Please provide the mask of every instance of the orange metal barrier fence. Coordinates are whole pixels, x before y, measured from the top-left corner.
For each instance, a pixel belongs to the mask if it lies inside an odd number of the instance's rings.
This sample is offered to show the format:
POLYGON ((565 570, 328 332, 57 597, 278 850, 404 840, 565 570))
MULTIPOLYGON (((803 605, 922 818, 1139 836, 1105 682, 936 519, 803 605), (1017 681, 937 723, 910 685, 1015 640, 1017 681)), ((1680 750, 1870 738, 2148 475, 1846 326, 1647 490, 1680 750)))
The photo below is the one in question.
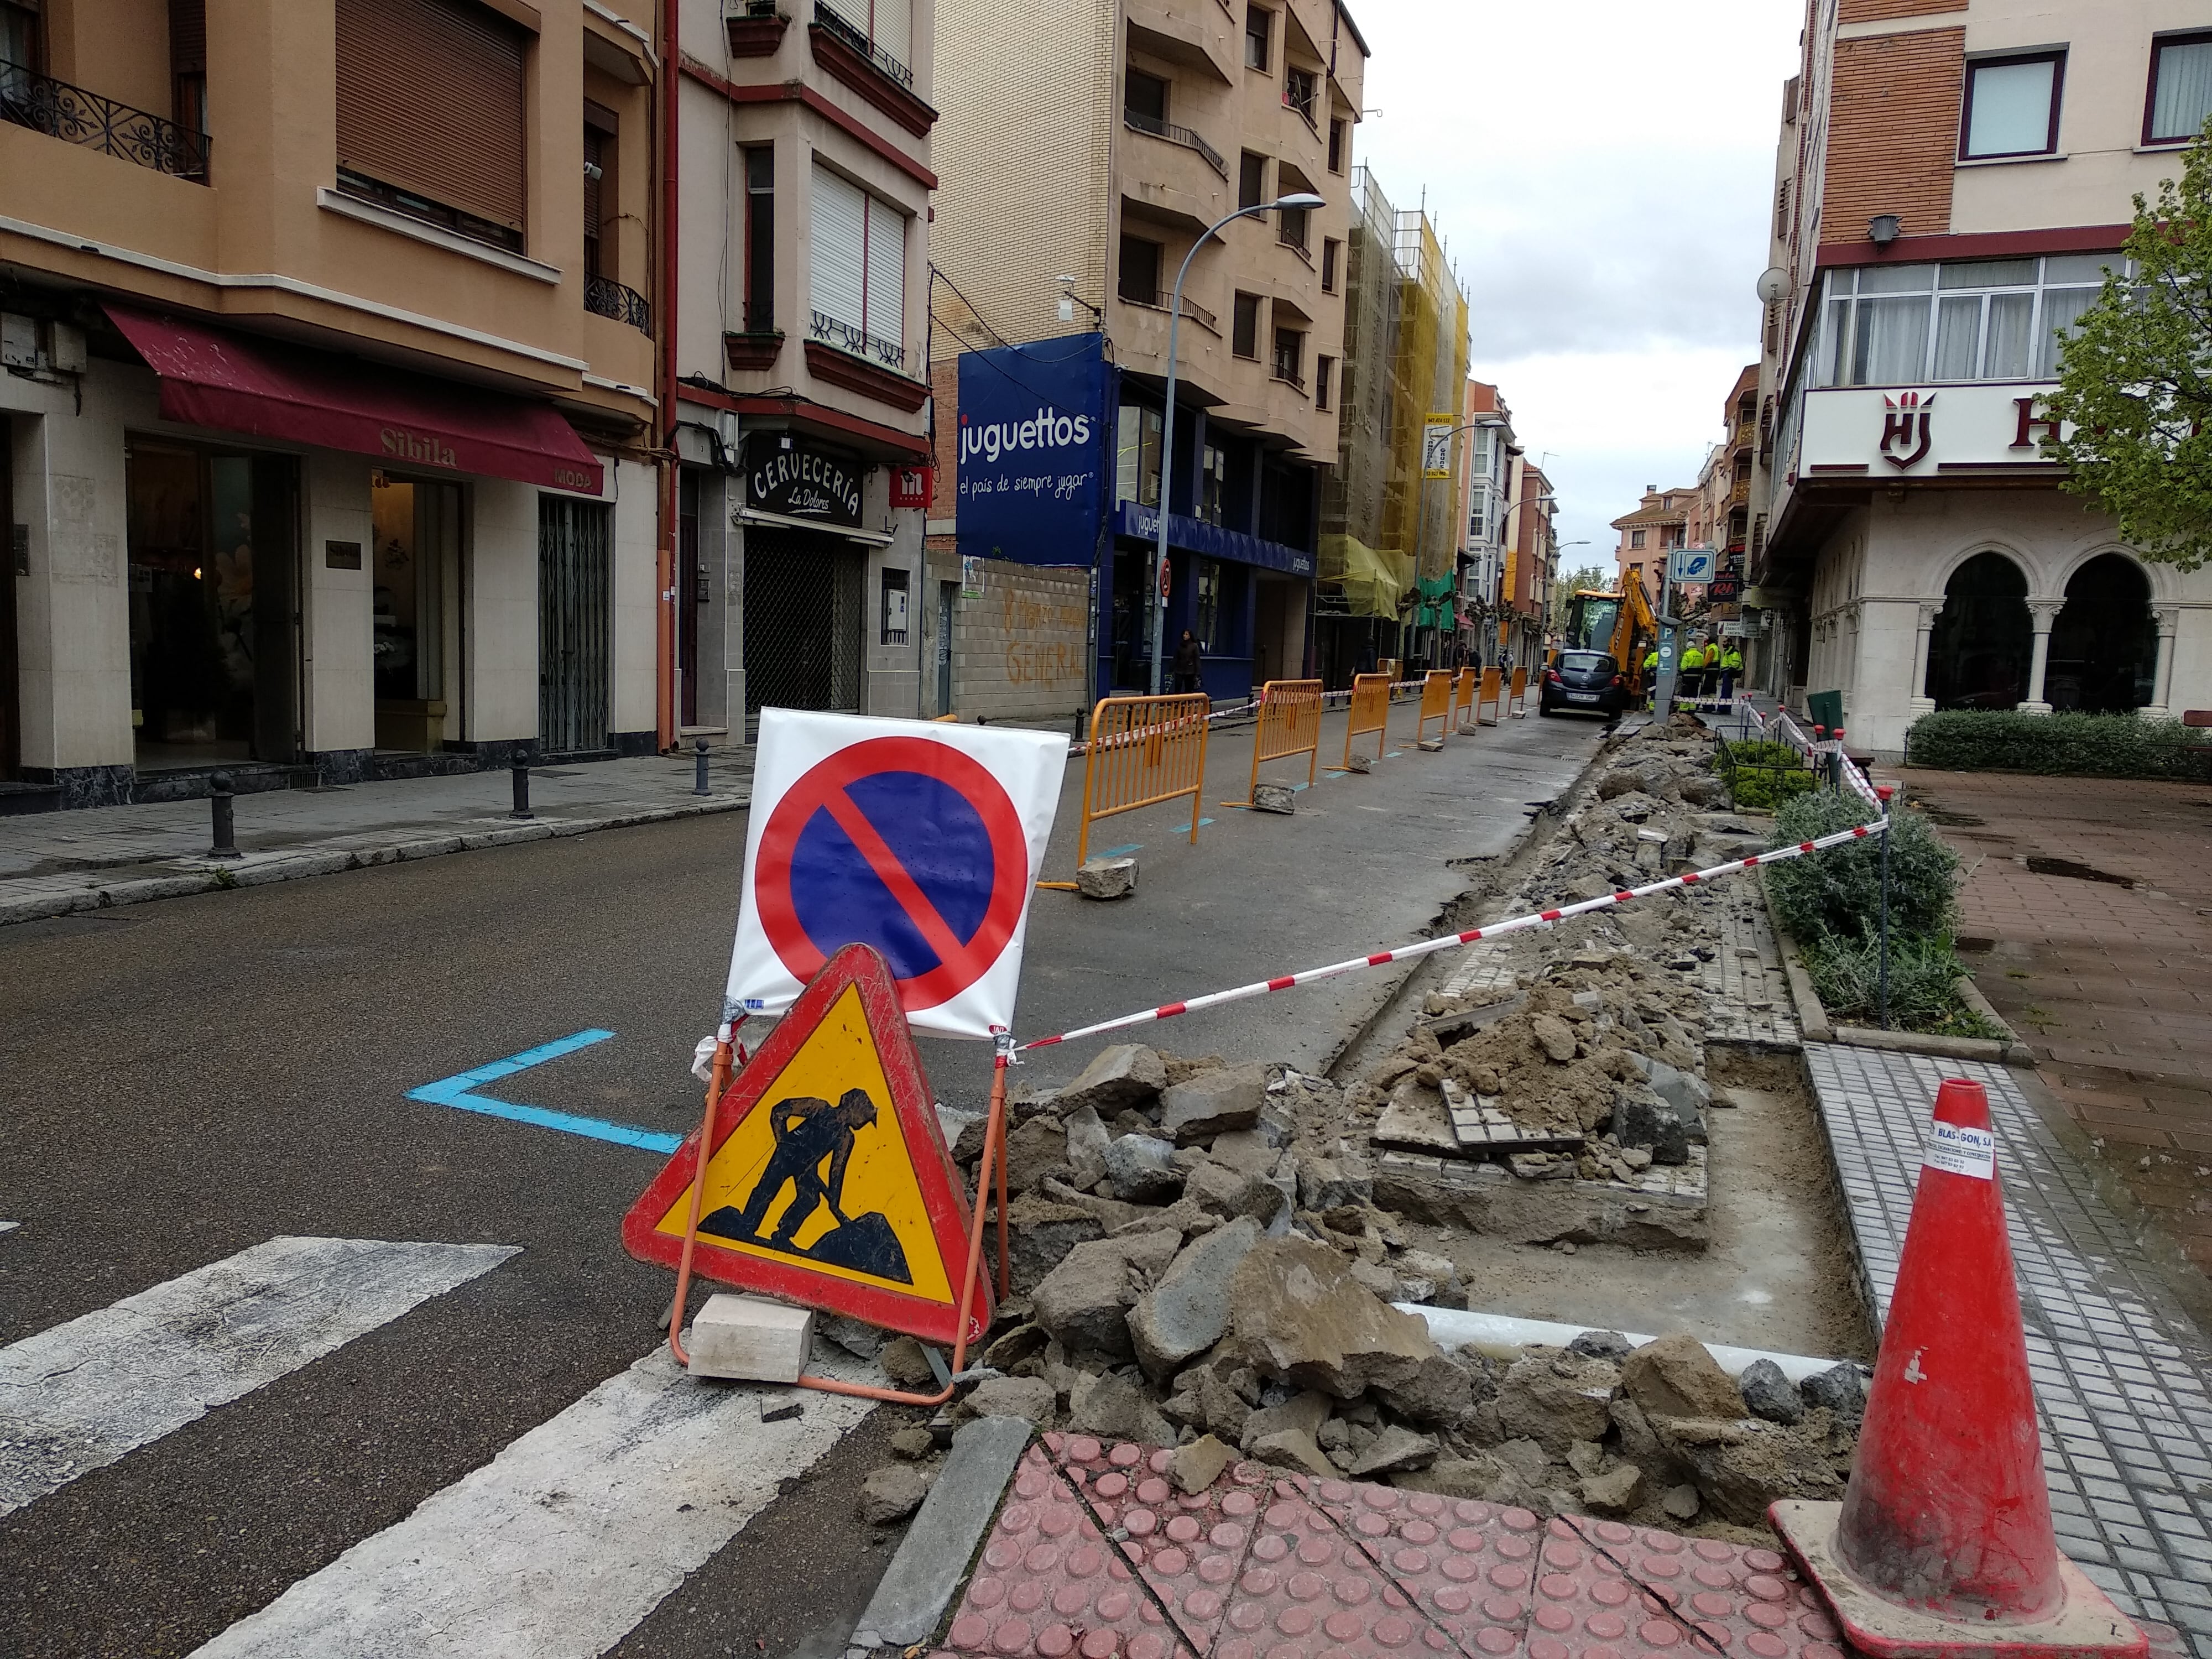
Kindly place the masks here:
POLYGON ((1527 680, 1527 668, 1516 666, 1513 672, 1511 681, 1510 715, 1517 719, 1525 717, 1525 696, 1527 680))
POLYGON ((1389 672, 1355 675, 1349 704, 1344 766, 1349 768, 1355 737, 1370 732, 1377 734, 1377 759, 1387 747, 1387 727, 1393 678, 1389 672))
POLYGON ((1197 842, 1211 699, 1203 694, 1102 698, 1093 711, 1085 765, 1084 815, 1079 835, 1078 864, 1086 860, 1088 833, 1093 823, 1115 815, 1189 796, 1192 800, 1190 840, 1197 842))
POLYGON ((1455 717, 1452 723, 1463 733, 1471 734, 1474 731, 1474 702, 1480 673, 1471 666, 1458 670, 1455 682, 1453 713, 1455 717))
POLYGON ((1224 802, 1224 805, 1249 805, 1255 794, 1262 763, 1304 754, 1310 756, 1309 784, 1316 781, 1323 691, 1322 680, 1267 681, 1259 696, 1259 720, 1255 737, 1251 780, 1244 802, 1224 802))
POLYGON ((1480 725, 1497 725, 1502 714, 1503 683, 1499 671, 1493 666, 1482 670, 1475 713, 1480 725))
POLYGON ((1430 740, 1427 729, 1432 720, 1437 723, 1437 731, 1434 740, 1441 749, 1449 732, 1453 675, 1448 671, 1430 671, 1424 678, 1417 722, 1416 749, 1430 740))

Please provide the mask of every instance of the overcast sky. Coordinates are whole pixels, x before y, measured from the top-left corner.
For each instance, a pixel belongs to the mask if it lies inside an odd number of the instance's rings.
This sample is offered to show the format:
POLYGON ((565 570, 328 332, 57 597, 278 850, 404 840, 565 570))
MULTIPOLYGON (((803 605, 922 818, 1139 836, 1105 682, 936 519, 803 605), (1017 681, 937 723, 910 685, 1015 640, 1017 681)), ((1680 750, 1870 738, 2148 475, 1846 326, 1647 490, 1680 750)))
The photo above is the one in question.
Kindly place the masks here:
POLYGON ((1562 568, 1613 562, 1611 520, 1633 509, 1643 486, 1693 483, 1708 445, 1722 436, 1722 404, 1741 366, 1756 359, 1759 307, 1752 290, 1763 268, 1782 83, 1795 70, 1802 7, 1793 0, 1560 0, 1507 6, 1498 0, 1346 0, 1372 51, 1364 95, 1370 114, 1356 131, 1355 150, 1397 208, 1428 207, 1471 299, 1471 372, 1499 385, 1529 453, 1556 452, 1547 465, 1560 498, 1559 538, 1594 544, 1562 551, 1562 568))

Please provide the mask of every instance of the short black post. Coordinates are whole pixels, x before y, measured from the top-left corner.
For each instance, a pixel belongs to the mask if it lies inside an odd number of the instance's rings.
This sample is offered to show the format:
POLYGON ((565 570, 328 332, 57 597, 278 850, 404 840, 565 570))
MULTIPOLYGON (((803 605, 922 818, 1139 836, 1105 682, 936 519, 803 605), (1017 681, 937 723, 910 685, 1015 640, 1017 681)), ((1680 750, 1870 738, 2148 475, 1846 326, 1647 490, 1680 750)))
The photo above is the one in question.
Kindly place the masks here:
POLYGON ((234 844, 234 792, 231 777, 227 772, 216 771, 210 776, 212 826, 211 846, 206 856, 216 859, 234 860, 243 856, 234 844))
POLYGON ((695 783, 693 791, 694 796, 703 797, 709 795, 708 772, 708 744, 706 737, 701 736, 695 740, 695 783))
POLYGON ((1881 801, 1886 823, 1881 839, 1880 934, 1879 1011, 1881 1029, 1889 1030, 1889 919, 1891 832, 1888 826, 1893 785, 1877 786, 1876 793, 1881 801))
POLYGON ((526 750, 517 750, 512 762, 513 809, 509 817, 515 820, 531 820, 534 816, 531 809, 529 775, 530 760, 526 750))

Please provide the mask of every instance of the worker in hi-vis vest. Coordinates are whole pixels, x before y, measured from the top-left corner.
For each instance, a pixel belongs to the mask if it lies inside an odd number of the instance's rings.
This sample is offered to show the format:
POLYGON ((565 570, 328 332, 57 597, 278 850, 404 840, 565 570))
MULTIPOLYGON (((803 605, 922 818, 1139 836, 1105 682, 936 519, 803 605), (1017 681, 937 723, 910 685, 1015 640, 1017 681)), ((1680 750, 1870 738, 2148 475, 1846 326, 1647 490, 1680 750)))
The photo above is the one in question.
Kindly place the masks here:
POLYGON ((1680 665, 1681 696, 1694 702, 1701 693, 1704 673, 1706 664, 1706 653, 1694 640, 1682 655, 1680 665))
POLYGON ((1719 664, 1721 677, 1720 696, 1725 700, 1733 697, 1735 681, 1741 672, 1743 665, 1740 650, 1731 644, 1722 652, 1719 664))

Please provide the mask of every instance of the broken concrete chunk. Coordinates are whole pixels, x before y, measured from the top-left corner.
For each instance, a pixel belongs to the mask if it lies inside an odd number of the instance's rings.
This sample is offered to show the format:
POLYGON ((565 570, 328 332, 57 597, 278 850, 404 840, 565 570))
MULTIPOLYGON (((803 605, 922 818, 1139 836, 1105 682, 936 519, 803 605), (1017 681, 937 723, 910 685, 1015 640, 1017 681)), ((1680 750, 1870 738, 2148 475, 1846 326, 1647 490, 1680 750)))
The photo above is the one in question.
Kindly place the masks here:
POLYGON ((1746 1405, 1755 1417, 1779 1424, 1795 1424, 1804 1415, 1805 1407, 1797 1389, 1774 1361, 1762 1358, 1747 1366, 1736 1379, 1746 1405))
POLYGON ((1645 1085, 1631 1084, 1616 1091, 1612 1130, 1623 1149, 1648 1151, 1653 1163, 1662 1165, 1681 1165, 1688 1162, 1690 1139, 1686 1127, 1674 1109, 1645 1085))
POLYGON ((1111 1138, 1094 1108, 1087 1104, 1063 1115, 1066 1126, 1066 1161, 1073 1174, 1071 1186, 1087 1191, 1106 1176, 1105 1153, 1111 1138))
POLYGON ((1278 784, 1261 783, 1255 786, 1252 792, 1251 809, 1256 811, 1288 815, 1296 811, 1295 793, 1290 787, 1278 784))
POLYGON ((1203 1210, 1225 1218, 1250 1217, 1264 1226, 1271 1223, 1287 1203, 1280 1189, 1263 1176, 1243 1172, 1211 1159, 1199 1163, 1185 1179, 1184 1198, 1203 1210))
POLYGON ((1556 1015, 1540 1013, 1532 1017, 1529 1023, 1531 1033, 1553 1062, 1562 1064, 1571 1061, 1575 1057, 1577 1046, 1573 1029, 1556 1015))
POLYGON ((1170 1200, 1182 1191, 1182 1177, 1172 1162, 1175 1149, 1171 1142, 1146 1135, 1125 1134, 1109 1141, 1104 1155, 1106 1176, 1115 1198, 1132 1203, 1155 1203, 1170 1200))
POLYGON ((1679 1333, 1660 1338, 1634 1351, 1620 1366, 1621 1386, 1648 1417, 1729 1419, 1745 1416, 1745 1401, 1737 1386, 1696 1338, 1679 1333))
POLYGON ((963 1403, 966 1413, 977 1417, 1012 1417, 1025 1419, 1041 1429, 1051 1427, 1058 1400, 1052 1384, 1039 1378, 1012 1376, 988 1378, 977 1384, 963 1403))
POLYGON ((1032 1117, 1012 1130, 1006 1138, 1007 1183, 1010 1194, 1025 1194, 1036 1188, 1048 1172, 1067 1170, 1068 1143, 1063 1122, 1057 1117, 1047 1115, 1032 1117))
POLYGON ((1015 1198, 1009 1206, 1010 1256, 1012 1283, 1017 1295, 1029 1293, 1079 1244, 1102 1237, 1106 1229, 1098 1216, 1089 1209, 1032 1195, 1015 1198))
POLYGON ((1125 1109, 1148 1110, 1168 1084, 1164 1063, 1157 1051, 1140 1044, 1115 1044, 1101 1050, 1075 1080, 1054 1096, 1054 1109, 1063 1112, 1090 1107, 1105 1120, 1125 1109))
POLYGON ((1331 1403, 1328 1396, 1309 1389, 1276 1404, 1249 1410, 1239 1443, 1248 1449, 1261 1437, 1285 1430, 1293 1430, 1310 1437, 1316 1435, 1328 1417, 1331 1403))
POLYGON ((904 1518, 918 1509, 927 1496, 930 1482, 927 1474, 909 1463, 884 1465, 870 1473, 862 1483, 857 1505, 863 1520, 872 1525, 886 1525, 904 1518))
POLYGON ((931 1455, 935 1449, 935 1438, 926 1426, 916 1425, 896 1431, 890 1436, 889 1443, 895 1453, 910 1460, 919 1460, 931 1455))
POLYGON ((1127 1440, 1156 1445, 1174 1445, 1178 1436, 1140 1388, 1126 1377, 1109 1374, 1094 1378, 1085 1377, 1071 1393, 1069 1424, 1072 1429, 1106 1438, 1127 1440))
POLYGON ((1261 1064, 1250 1063, 1200 1073, 1165 1091, 1161 1097, 1162 1133, 1182 1146, 1203 1142, 1223 1132, 1255 1127, 1266 1097, 1266 1069, 1261 1064))
POLYGON ((1326 1457, 1311 1435, 1295 1430, 1282 1430, 1255 1439, 1248 1449, 1255 1460, 1276 1467, 1300 1469, 1328 1480, 1338 1479, 1339 1471, 1326 1457))
POLYGON ((898 1336, 887 1342, 878 1353, 878 1360, 892 1382, 902 1389, 915 1389, 932 1382, 934 1375, 919 1342, 910 1336, 898 1336))
POLYGON ((1549 1453, 1564 1455, 1574 1441, 1601 1441, 1610 1425, 1609 1395, 1620 1374, 1609 1362, 1532 1352, 1512 1363, 1500 1385, 1496 1402, 1501 1428, 1507 1436, 1534 1441, 1549 1453))
POLYGON ((1588 1477, 1596 1474, 1601 1470, 1604 1462, 1604 1450, 1595 1441, 1577 1440, 1570 1443, 1565 1453, 1566 1462, 1578 1476, 1588 1477))
POLYGON ((1133 895, 1137 885, 1138 865, 1134 857, 1125 856, 1115 858, 1092 858, 1079 867, 1077 873, 1078 890, 1082 896, 1096 900, 1114 900, 1133 895))
POLYGON ((1170 1481, 1184 1494, 1194 1495, 1209 1488, 1235 1458, 1236 1452, 1210 1432, 1179 1448, 1170 1459, 1168 1472, 1170 1481))
POLYGON ((1394 1425, 1385 1427, 1351 1464, 1347 1472, 1354 1480, 1365 1480, 1403 1471, 1425 1468, 1435 1462, 1441 1449, 1439 1441, 1394 1425))
POLYGON ((1625 1335, 1616 1331, 1583 1331, 1567 1344, 1567 1352, 1583 1358, 1618 1361, 1631 1352, 1631 1346, 1625 1335))
POLYGON ((1138 1299, 1127 1316, 1127 1331, 1139 1362, 1155 1382, 1166 1378, 1218 1342, 1229 1325, 1231 1284, 1243 1259, 1261 1239, 1261 1224, 1252 1218, 1243 1216, 1182 1248, 1151 1290, 1138 1299))
POLYGON ((1432 1359, 1465 1384, 1465 1374, 1450 1366, 1428 1336, 1425 1321, 1389 1306, 1353 1279, 1344 1259, 1324 1244, 1296 1235, 1264 1241, 1246 1255, 1231 1284, 1231 1328, 1242 1349, 1265 1372, 1349 1401, 1372 1387, 1387 1395, 1396 1385, 1417 1386, 1424 1364, 1432 1359))
POLYGON ((1678 1522, 1687 1523, 1695 1520, 1702 1506, 1697 1486, 1685 1483, 1668 1489, 1662 1499, 1662 1508, 1668 1516, 1678 1522))
POLYGON ((1166 1267, 1182 1243, 1179 1233, 1166 1230, 1079 1244, 1037 1286, 1032 1297, 1034 1320, 1072 1353, 1091 1352, 1123 1359, 1133 1354, 1124 1312, 1166 1267))
POLYGON ((1583 1502, 1592 1512, 1602 1515, 1625 1515, 1634 1509, 1643 1496, 1643 1473, 1633 1462, 1624 1462, 1610 1472, 1586 1476, 1578 1484, 1583 1502))

